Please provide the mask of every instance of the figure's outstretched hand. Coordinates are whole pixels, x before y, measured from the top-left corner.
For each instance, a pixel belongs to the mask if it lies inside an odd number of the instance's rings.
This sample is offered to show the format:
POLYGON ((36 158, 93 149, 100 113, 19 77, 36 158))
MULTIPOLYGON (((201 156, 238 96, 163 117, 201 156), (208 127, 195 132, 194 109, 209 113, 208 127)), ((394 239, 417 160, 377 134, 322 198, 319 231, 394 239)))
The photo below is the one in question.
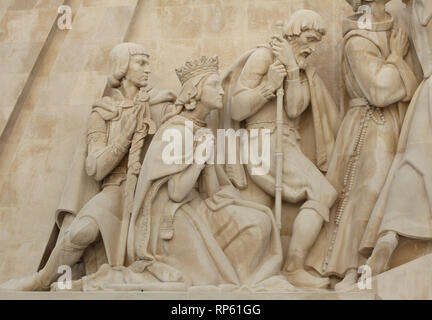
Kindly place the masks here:
POLYGON ((296 68, 297 66, 296 60, 290 43, 285 39, 280 36, 276 35, 274 37, 273 35, 270 45, 272 49, 272 51, 275 56, 286 68, 290 70, 296 68))
POLYGON ((399 28, 398 29, 394 29, 391 36, 390 41, 391 52, 402 58, 403 58, 407 55, 410 45, 408 35, 406 32, 399 28))
POLYGON ((282 63, 278 61, 274 62, 269 68, 268 73, 268 82, 271 87, 275 91, 280 88, 284 79, 287 75, 286 69, 282 63))

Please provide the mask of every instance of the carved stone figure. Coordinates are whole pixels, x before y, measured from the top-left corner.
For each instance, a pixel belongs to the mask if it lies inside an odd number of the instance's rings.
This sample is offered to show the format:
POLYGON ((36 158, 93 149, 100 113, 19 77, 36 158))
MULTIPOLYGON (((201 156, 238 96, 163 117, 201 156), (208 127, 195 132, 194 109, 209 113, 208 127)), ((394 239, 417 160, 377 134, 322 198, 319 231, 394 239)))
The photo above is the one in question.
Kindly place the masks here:
POLYGON ((431 196, 429 192, 432 179, 431 166, 432 162, 431 155, 432 150, 431 117, 432 103, 430 94, 432 69, 432 2, 425 0, 408 1, 408 9, 411 15, 411 29, 414 46, 423 69, 424 79, 412 100, 406 115, 402 129, 396 156, 382 192, 370 220, 361 244, 361 250, 368 252, 375 247, 372 255, 366 263, 371 266, 373 276, 387 270, 389 261, 398 244, 399 236, 415 239, 432 240, 431 196))
POLYGON ((147 84, 150 72, 148 52, 141 46, 133 43, 123 43, 116 46, 110 53, 110 68, 109 85, 112 92, 93 105, 89 118, 86 139, 78 148, 62 198, 60 206, 56 213, 56 222, 61 231, 56 244, 42 270, 31 276, 20 280, 11 280, 0 286, 4 290, 49 290, 51 284, 57 279, 59 266, 64 265, 72 266, 80 260, 86 248, 97 241, 102 240, 107 260, 112 266, 123 266, 125 261, 127 230, 137 178, 141 167, 141 158, 146 135, 155 133, 156 126, 151 117, 150 104, 172 99, 165 92, 158 95, 150 94, 147 84))
MULTIPOLYGON (((295 220, 287 259, 286 276, 293 285, 300 287, 325 288, 329 284, 328 279, 315 277, 304 270, 304 261, 309 249, 316 240, 324 221, 328 221, 329 209, 337 198, 337 193, 321 172, 327 169, 339 123, 339 111, 316 71, 306 63, 308 57, 312 54, 326 32, 321 16, 311 10, 300 10, 293 14, 283 30, 283 37, 275 36, 269 44, 258 47, 242 56, 230 69, 224 78, 225 86, 228 93, 227 104, 232 119, 236 122, 242 122, 246 129, 271 129, 271 153, 270 172, 265 175, 253 175, 253 161, 249 161, 246 167, 249 178, 249 183, 253 182, 270 196, 275 196, 276 170, 276 92, 282 84, 284 90, 283 135, 282 200, 291 203, 304 202, 295 220), (302 140, 299 130, 303 133, 307 132, 314 137, 307 141, 302 140), (308 150, 315 164, 303 153, 308 150)), ((226 165, 231 178, 238 187, 246 188, 246 179, 242 167, 238 165, 226 165)))
POLYGON ((212 150, 214 142, 211 135, 200 141, 196 138, 190 151, 186 147, 188 136, 201 137, 206 131, 206 118, 211 111, 223 108, 223 91, 218 70, 218 58, 203 58, 189 62, 176 71, 183 86, 174 108, 154 137, 146 154, 138 182, 128 235, 127 250, 128 267, 112 268, 106 264, 95 274, 85 277, 80 285, 84 290, 113 289, 121 290, 132 289, 183 290, 191 286, 213 286, 230 285, 234 288, 245 286, 256 288, 277 288, 290 291, 294 289, 280 274, 283 255, 279 235, 272 212, 267 207, 242 199, 220 166, 207 163, 214 157, 212 150), (171 145, 164 135, 179 132, 182 140, 174 146, 182 149, 175 163, 167 163, 164 150, 171 145), (204 162, 188 161, 189 157, 197 159, 205 148, 204 162))
POLYGON ((362 3, 370 6, 372 13, 371 25, 360 28, 358 23, 359 15, 353 16, 344 21, 343 58, 342 66, 344 83, 349 101, 347 105, 348 109, 338 134, 334 153, 326 176, 340 194, 337 204, 331 209, 330 222, 325 225, 307 260, 307 264, 323 275, 340 277, 345 279, 336 285, 335 290, 341 290, 355 283, 357 279, 357 268, 365 263, 366 258, 359 253, 360 243, 375 204, 383 186, 395 154, 401 126, 407 106, 418 86, 418 82, 411 68, 404 59, 409 51, 408 37, 403 31, 393 28, 393 19, 385 10, 385 5, 390 0, 361 1, 347 0, 355 11, 362 3))

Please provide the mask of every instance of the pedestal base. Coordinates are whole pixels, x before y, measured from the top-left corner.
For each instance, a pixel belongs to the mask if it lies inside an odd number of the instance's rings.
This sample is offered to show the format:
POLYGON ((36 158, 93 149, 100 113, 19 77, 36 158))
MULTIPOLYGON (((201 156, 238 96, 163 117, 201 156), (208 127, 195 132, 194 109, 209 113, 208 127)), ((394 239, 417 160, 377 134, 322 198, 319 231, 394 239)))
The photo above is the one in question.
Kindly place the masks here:
POLYGON ((432 300, 432 254, 430 254, 390 270, 378 276, 373 279, 373 288, 377 295, 377 299, 394 300, 411 300, 415 299, 428 300, 432 300))
POLYGON ((231 293, 185 292, 4 292, 0 293, 0 300, 374 300, 376 297, 375 292, 369 291, 342 293, 338 293, 330 291, 302 291, 293 293, 231 293))

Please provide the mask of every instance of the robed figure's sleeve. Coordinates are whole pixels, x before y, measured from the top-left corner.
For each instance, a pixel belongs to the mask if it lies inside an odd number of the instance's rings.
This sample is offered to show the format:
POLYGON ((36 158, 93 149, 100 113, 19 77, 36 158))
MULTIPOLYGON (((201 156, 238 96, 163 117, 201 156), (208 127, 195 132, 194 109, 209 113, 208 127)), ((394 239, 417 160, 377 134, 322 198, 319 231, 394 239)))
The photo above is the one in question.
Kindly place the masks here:
POLYGON ((373 105, 377 107, 386 107, 398 102, 407 102, 411 100, 418 86, 418 82, 413 72, 406 62, 401 58, 392 53, 386 60, 383 56, 377 46, 373 44, 370 40, 358 36, 354 36, 348 40, 345 49, 345 54, 347 61, 357 83, 366 99, 373 105))

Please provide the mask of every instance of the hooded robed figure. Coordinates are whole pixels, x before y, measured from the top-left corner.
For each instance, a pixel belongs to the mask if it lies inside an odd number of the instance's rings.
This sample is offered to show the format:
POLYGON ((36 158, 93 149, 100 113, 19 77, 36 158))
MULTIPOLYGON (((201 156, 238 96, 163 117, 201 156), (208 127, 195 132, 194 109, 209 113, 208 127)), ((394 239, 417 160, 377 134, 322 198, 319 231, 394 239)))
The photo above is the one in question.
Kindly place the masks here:
POLYGON ((335 290, 346 289, 357 282, 357 269, 366 262, 366 257, 359 253, 361 240, 366 228, 370 216, 383 186, 394 157, 406 108, 418 85, 416 77, 407 61, 409 48, 408 36, 401 30, 393 28, 393 18, 385 11, 385 5, 390 0, 371 0, 365 1, 347 0, 355 11, 363 4, 368 4, 372 13, 370 24, 360 25, 359 14, 343 20, 343 58, 342 63, 343 79, 348 100, 344 106, 347 110, 337 137, 334 153, 330 161, 327 177, 339 193, 339 199, 330 212, 330 222, 325 225, 307 260, 307 265, 324 275, 345 279, 336 285, 335 290))
POLYGON ((243 286, 258 288, 277 288, 290 291, 294 288, 280 274, 283 255, 278 230, 271 210, 265 206, 241 199, 238 191, 231 183, 222 167, 212 164, 214 140, 205 120, 211 111, 223 108, 223 91, 218 73, 218 58, 203 58, 187 63, 177 71, 182 87, 174 108, 153 138, 147 151, 139 177, 129 228, 127 243, 127 267, 112 267, 106 264, 96 273, 82 279, 81 286, 84 290, 116 289, 165 290, 184 290, 188 287, 231 285, 233 289, 243 286))
POLYGON ((58 268, 63 265, 73 267, 84 257, 86 274, 95 272, 105 261, 114 266, 125 265, 127 232, 137 178, 141 167, 141 161, 147 135, 155 133, 157 124, 173 98, 172 94, 166 91, 157 92, 148 86, 149 70, 149 54, 142 46, 132 43, 123 43, 114 47, 110 54, 110 63, 109 90, 104 97, 93 104, 88 121, 87 130, 77 148, 74 156, 56 215, 56 224, 38 272, 27 278, 9 281, 0 286, 4 290, 21 290, 32 291, 49 290, 51 284, 59 277, 58 268), (156 107, 153 113, 150 106, 156 107))

